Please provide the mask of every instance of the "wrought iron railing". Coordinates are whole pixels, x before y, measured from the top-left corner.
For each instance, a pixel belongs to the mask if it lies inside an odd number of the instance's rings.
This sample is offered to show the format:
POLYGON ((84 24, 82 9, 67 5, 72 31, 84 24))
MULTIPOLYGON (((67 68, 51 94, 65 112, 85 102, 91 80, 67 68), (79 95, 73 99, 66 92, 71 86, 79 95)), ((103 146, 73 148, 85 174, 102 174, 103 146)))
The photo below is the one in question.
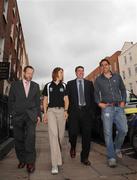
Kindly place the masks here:
POLYGON ((10 125, 8 113, 8 97, 6 96, 0 95, 0 143, 4 142, 9 137, 10 125))

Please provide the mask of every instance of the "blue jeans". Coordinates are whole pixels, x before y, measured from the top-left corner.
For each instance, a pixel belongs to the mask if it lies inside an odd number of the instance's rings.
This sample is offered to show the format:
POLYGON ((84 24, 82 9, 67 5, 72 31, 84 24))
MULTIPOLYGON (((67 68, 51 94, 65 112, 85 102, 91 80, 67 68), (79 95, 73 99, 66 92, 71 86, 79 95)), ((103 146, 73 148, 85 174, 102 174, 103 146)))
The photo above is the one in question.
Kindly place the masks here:
POLYGON ((116 151, 120 150, 123 143, 128 130, 127 121, 126 114, 125 116, 124 109, 120 107, 110 106, 105 107, 107 108, 102 109, 102 115, 101 113, 103 124, 104 132, 104 136, 107 149, 107 155, 108 159, 112 158, 116 158, 116 151), (113 141, 112 132, 113 134, 113 123, 115 123, 117 131, 116 132, 116 136, 114 142, 113 141))

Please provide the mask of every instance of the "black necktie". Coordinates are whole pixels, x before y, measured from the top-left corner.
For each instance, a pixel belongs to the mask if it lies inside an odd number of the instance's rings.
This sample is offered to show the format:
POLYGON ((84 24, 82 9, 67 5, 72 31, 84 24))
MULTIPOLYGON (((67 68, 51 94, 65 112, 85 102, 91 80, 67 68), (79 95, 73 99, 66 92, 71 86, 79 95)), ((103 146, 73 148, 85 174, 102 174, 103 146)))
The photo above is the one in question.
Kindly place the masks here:
POLYGON ((79 80, 79 102, 81 106, 83 106, 85 102, 84 90, 83 89, 82 82, 83 81, 79 80))

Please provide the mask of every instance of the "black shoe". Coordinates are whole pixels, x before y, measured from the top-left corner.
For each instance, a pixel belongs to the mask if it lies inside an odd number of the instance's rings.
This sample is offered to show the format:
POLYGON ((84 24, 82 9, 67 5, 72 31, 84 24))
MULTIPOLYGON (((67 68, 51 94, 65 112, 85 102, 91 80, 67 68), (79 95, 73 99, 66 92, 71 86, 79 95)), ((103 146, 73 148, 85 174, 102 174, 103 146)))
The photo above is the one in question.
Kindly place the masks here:
POLYGON ((18 164, 18 168, 20 169, 24 168, 26 164, 21 162, 18 164))
POLYGON ((91 164, 92 163, 88 160, 83 160, 85 161, 81 161, 81 163, 87 166, 90 166, 91 164))
POLYGON ((33 173, 35 170, 35 165, 33 164, 27 164, 27 169, 28 173, 33 173))
POLYGON ((71 158, 75 158, 76 156, 76 152, 75 148, 72 148, 71 146, 70 153, 71 158))

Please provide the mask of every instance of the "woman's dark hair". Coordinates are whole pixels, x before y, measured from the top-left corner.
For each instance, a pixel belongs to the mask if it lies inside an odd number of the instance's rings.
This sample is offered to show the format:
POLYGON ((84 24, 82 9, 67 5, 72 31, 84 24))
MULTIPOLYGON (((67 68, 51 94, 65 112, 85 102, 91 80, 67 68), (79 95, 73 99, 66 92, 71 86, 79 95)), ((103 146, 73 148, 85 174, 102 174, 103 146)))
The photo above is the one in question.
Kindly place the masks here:
POLYGON ((104 62, 104 61, 108 63, 110 66, 110 61, 109 63, 108 59, 105 58, 101 60, 99 64, 101 66, 102 66, 102 62, 104 62))
POLYGON ((56 67, 52 72, 52 80, 55 81, 56 81, 58 76, 58 73, 61 69, 62 71, 64 70, 60 67, 56 67))

